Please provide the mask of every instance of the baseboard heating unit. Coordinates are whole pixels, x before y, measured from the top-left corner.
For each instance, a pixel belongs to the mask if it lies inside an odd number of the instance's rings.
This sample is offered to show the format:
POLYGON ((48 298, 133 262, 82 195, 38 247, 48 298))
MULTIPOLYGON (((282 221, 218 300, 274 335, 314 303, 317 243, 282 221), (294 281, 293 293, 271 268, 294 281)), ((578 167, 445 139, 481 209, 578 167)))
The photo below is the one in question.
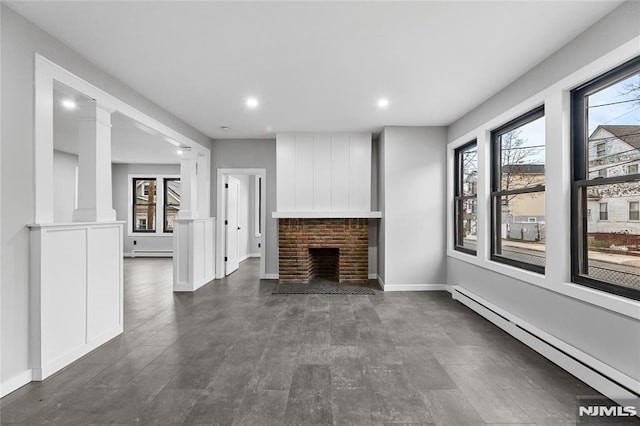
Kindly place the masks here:
POLYGON ((573 346, 553 336, 458 285, 454 285, 449 288, 453 298, 460 302, 522 342, 540 354, 612 400, 623 405, 635 400, 636 407, 640 402, 640 383, 632 377, 626 375, 573 346))
POLYGON ((129 256, 133 258, 136 257, 173 257, 173 250, 155 249, 157 250, 151 249, 147 249, 143 250, 132 250, 129 256))

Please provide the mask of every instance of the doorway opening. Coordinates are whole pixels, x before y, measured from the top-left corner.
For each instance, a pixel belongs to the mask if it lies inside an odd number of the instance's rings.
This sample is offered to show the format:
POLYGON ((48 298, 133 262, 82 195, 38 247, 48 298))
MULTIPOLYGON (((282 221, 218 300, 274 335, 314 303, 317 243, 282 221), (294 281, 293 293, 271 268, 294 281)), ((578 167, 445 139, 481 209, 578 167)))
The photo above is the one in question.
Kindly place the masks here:
POLYGON ((252 258, 259 258, 260 268, 260 279, 265 278, 265 243, 266 237, 265 222, 266 212, 264 195, 266 191, 266 169, 218 169, 217 204, 218 217, 216 278, 223 278, 242 268, 243 262, 252 258))

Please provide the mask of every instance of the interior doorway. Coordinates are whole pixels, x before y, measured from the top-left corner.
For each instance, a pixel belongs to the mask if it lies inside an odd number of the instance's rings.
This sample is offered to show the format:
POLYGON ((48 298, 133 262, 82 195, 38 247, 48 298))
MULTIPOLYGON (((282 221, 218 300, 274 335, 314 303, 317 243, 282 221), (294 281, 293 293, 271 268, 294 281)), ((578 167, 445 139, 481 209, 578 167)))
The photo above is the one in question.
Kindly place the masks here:
POLYGON ((217 169, 217 213, 218 217, 216 261, 216 278, 222 278, 242 268, 243 262, 250 258, 259 258, 260 266, 259 270, 260 278, 266 278, 265 253, 265 222, 266 212, 264 196, 266 192, 266 169, 217 169))

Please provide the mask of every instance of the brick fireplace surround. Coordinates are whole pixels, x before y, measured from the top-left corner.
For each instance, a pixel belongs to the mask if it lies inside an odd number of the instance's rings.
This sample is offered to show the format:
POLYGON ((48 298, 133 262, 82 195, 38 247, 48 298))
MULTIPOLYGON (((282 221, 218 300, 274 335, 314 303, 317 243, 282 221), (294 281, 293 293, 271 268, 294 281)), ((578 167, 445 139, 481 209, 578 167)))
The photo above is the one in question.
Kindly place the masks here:
POLYGON ((280 282, 294 282, 307 283, 313 278, 314 271, 326 269, 326 265, 317 266, 317 262, 324 262, 336 256, 321 256, 320 260, 311 261, 313 249, 338 249, 338 279, 339 283, 348 282, 368 282, 368 218, 313 219, 303 218, 279 218, 279 276, 280 282))

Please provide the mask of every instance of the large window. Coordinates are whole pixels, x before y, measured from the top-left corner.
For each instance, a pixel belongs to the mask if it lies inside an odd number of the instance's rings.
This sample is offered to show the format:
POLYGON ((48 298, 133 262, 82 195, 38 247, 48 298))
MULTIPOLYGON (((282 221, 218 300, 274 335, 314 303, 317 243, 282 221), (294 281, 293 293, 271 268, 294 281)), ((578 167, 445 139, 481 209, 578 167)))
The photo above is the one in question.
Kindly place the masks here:
POLYGON ((491 260, 501 262, 544 274, 546 259, 545 234, 545 141, 544 108, 540 107, 506 124, 492 132, 492 242, 491 260))
POLYGON ((475 140, 455 150, 455 195, 454 218, 455 230, 454 228, 455 242, 454 249, 471 254, 476 254, 477 236, 477 188, 478 168, 477 145, 475 140))
POLYGON ((640 192, 640 177, 637 166, 640 156, 640 57, 572 91, 572 143, 573 153, 572 234, 572 280, 577 283, 640 300, 640 226, 639 220, 640 192), (589 209, 601 212, 597 218, 588 215, 589 209))
POLYGON ((180 209, 181 189, 181 183, 179 178, 164 178, 164 232, 168 233, 173 232, 173 221, 177 216, 180 209))
POLYGON ((133 178, 133 232, 155 232, 156 228, 156 179, 150 178, 133 178))

